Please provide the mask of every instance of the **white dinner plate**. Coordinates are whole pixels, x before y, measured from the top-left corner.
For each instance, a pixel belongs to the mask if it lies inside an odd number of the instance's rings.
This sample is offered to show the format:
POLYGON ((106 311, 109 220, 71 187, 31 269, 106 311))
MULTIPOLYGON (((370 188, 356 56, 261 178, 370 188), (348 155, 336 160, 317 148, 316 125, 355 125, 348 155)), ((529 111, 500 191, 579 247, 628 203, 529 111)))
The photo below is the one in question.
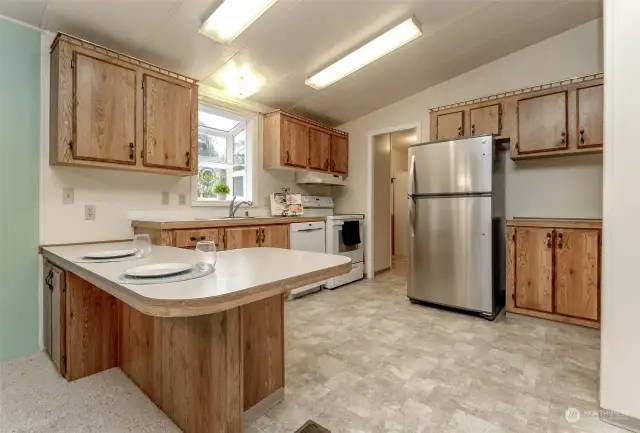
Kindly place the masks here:
POLYGON ((82 257, 92 259, 109 259, 126 257, 131 256, 136 254, 137 250, 135 249, 124 249, 122 250, 111 250, 95 252, 87 254, 82 257))
POLYGON ((180 263, 162 263, 160 264, 146 265, 133 268, 123 272, 127 276, 141 278, 164 277, 178 274, 190 270, 193 266, 192 264, 180 263))

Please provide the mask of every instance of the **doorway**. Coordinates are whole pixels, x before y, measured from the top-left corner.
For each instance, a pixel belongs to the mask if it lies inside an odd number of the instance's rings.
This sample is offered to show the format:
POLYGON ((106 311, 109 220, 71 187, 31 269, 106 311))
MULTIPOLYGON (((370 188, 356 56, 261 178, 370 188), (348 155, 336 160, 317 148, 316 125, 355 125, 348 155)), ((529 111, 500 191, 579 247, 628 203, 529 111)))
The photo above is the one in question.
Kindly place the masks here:
POLYGON ((390 270, 395 262, 405 262, 409 251, 407 192, 408 170, 408 147, 418 142, 418 129, 414 127, 378 134, 372 136, 372 209, 372 234, 369 238, 373 246, 372 251, 373 275, 390 270))

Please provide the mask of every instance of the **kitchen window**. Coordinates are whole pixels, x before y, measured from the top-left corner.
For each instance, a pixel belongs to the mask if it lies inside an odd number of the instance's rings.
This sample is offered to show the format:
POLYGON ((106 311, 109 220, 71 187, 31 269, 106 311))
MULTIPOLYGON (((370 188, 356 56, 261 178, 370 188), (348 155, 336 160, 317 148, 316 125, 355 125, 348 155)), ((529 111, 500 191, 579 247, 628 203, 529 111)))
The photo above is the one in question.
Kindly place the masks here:
POLYGON ((230 188, 230 192, 222 203, 228 202, 234 196, 246 200, 252 200, 252 184, 251 179, 252 167, 251 140, 253 133, 252 118, 208 104, 200 103, 198 114, 198 174, 192 181, 193 203, 197 205, 215 205, 221 203, 214 189, 217 184, 221 183, 226 185, 230 188))

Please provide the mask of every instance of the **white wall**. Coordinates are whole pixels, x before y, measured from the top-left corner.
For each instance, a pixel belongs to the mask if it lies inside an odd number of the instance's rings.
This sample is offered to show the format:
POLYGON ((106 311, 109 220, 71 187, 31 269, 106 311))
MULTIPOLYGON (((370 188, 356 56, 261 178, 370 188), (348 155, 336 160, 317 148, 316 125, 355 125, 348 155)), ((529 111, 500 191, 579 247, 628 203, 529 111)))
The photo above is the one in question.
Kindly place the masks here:
MULTIPOLYGON (((97 169, 49 166, 49 121, 49 47, 54 35, 43 33, 42 38, 43 49, 42 66, 43 81, 42 108, 41 191, 41 223, 40 236, 41 244, 45 244, 124 239, 132 237, 130 216, 164 216, 181 217, 226 215, 227 207, 190 207, 190 178, 166 175, 149 174, 97 169), (76 202, 72 205, 62 204, 63 188, 74 188, 76 202), (84 221, 84 204, 96 205, 96 221, 84 221), (170 206, 162 206, 160 194, 164 191, 170 192, 170 206), (187 194, 187 205, 178 206, 178 194, 187 194)), ((256 203, 251 212, 258 214, 267 212, 267 195, 284 187, 297 191, 320 195, 331 195, 331 187, 321 186, 303 187, 294 183, 294 171, 263 170, 261 152, 257 152, 257 196, 253 198, 256 203)), ((219 97, 216 92, 201 85, 200 93, 211 97, 219 97)), ((254 106, 261 111, 269 111, 268 107, 254 106)))
MULTIPOLYGON (((350 133, 350 170, 346 188, 336 191, 336 207, 339 212, 351 212, 366 213, 367 209, 368 135, 372 132, 416 122, 421 123, 421 141, 428 141, 430 134, 429 109, 445 104, 514 89, 602 71, 603 67, 602 36, 602 20, 595 20, 478 68, 339 127, 350 133)), ((602 169, 600 156, 560 158, 552 160, 514 163, 509 158, 507 168, 507 217, 523 216, 534 217, 600 217, 602 210, 602 169)))
POLYGON ((640 429, 640 350, 638 336, 640 325, 640 290, 638 282, 638 246, 640 242, 640 231, 637 226, 640 213, 640 200, 638 196, 640 149, 637 144, 637 106, 640 99, 640 83, 637 72, 640 65, 640 52, 636 43, 640 38, 640 28, 637 23, 640 16, 640 3, 636 0, 606 0, 605 5, 605 117, 604 190, 602 299, 600 404, 602 408, 626 413, 635 418, 635 428, 640 429))

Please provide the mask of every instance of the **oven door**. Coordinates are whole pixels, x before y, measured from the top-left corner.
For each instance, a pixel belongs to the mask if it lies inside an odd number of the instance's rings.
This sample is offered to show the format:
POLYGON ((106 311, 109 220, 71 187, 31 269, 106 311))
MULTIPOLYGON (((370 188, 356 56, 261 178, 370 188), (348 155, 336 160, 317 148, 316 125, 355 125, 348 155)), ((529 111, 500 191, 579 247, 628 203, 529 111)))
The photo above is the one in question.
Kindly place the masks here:
POLYGON ((342 229, 344 220, 339 220, 337 221, 332 221, 332 226, 329 232, 331 238, 327 244, 328 253, 342 255, 351 258, 352 262, 355 263, 362 262, 363 260, 364 253, 362 240, 364 239, 363 234, 363 225, 361 220, 357 220, 359 224, 361 244, 353 245, 348 246, 344 244, 342 236, 342 229))

